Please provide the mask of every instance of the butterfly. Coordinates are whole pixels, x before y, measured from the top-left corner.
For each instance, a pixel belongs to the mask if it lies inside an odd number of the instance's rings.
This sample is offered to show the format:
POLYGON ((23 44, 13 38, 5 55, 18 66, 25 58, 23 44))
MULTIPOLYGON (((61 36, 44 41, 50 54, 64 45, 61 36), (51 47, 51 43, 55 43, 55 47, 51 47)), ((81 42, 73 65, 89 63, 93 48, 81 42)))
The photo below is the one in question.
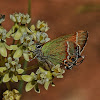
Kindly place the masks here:
POLYGON ((59 37, 44 44, 43 46, 39 43, 36 44, 36 50, 34 52, 36 56, 35 57, 40 61, 46 62, 50 64, 56 65, 59 64, 64 65, 66 69, 70 69, 74 66, 79 64, 83 62, 84 58, 84 56, 81 56, 82 51, 83 51, 87 41, 88 37, 88 32, 86 31, 79 31, 73 34, 69 34, 64 36, 59 37))

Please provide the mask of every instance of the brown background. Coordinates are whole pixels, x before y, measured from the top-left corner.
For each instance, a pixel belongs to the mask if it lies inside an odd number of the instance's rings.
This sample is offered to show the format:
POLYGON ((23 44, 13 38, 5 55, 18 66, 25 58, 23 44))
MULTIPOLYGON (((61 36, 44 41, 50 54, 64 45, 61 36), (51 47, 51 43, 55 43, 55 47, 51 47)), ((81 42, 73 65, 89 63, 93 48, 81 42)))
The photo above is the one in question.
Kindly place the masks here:
MULTIPOLYGON (((32 23, 37 23, 35 22, 39 19, 48 22, 50 29, 48 32, 49 38, 53 39, 60 36, 78 31, 79 30, 87 30, 89 33, 89 38, 83 54, 83 55, 87 55, 83 63, 79 66, 73 68, 73 70, 66 71, 66 72, 63 79, 55 79, 54 81, 56 85, 56 87, 52 87, 50 86, 48 91, 47 91, 42 87, 44 86, 40 86, 41 90, 40 94, 35 93, 34 90, 32 90, 26 94, 24 90, 24 93, 22 99, 23 100, 100 100, 100 15, 99 6, 96 10, 95 8, 91 11, 90 11, 83 13, 79 13, 80 7, 81 6, 88 5, 86 4, 99 5, 100 7, 100 0, 32 0, 31 15, 32 13, 32 23)), ((5 14, 6 16, 6 20, 3 24, 4 27, 8 30, 10 29, 13 24, 11 20, 9 19, 9 15, 15 12, 27 13, 27 6, 28 0, 0 0, 0 13, 5 14)))

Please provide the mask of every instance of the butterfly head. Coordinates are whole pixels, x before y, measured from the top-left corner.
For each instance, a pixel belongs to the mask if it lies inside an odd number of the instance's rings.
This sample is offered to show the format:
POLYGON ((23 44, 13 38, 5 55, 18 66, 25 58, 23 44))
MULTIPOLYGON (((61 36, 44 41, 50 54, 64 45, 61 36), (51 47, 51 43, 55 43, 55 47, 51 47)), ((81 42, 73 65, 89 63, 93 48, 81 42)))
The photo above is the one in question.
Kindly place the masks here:
POLYGON ((43 45, 44 44, 38 43, 36 43, 36 47, 35 51, 32 52, 36 55, 35 56, 33 59, 37 58, 39 61, 45 62, 45 61, 47 57, 44 56, 41 50, 43 45))

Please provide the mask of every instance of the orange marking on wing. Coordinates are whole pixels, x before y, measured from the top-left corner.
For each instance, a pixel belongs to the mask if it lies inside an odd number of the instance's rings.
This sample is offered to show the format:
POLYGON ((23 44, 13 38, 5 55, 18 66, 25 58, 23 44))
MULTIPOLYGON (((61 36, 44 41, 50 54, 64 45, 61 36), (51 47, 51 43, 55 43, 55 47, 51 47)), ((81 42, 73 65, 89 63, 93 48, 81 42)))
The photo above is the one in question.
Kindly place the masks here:
POLYGON ((67 50, 68 46, 66 41, 65 40, 65 45, 66 49, 65 50, 66 54, 66 58, 64 60, 63 58, 63 62, 65 60, 67 60, 68 53, 67 50))

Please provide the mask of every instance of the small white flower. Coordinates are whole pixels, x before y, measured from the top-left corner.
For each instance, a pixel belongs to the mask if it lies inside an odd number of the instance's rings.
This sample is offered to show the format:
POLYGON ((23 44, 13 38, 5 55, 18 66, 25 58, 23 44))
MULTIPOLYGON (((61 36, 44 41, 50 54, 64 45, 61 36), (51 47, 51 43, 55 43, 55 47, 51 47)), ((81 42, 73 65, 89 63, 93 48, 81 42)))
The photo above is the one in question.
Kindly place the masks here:
POLYGON ((47 91, 48 89, 49 84, 52 82, 52 73, 49 71, 44 70, 43 68, 39 67, 40 68, 36 71, 37 77, 37 83, 42 84, 44 84, 44 87, 47 91))
POLYGON ((54 77, 61 78, 63 78, 63 75, 61 74, 65 73, 65 70, 60 68, 60 64, 55 65, 57 66, 53 66, 51 70, 54 71, 52 73, 54 77))
POLYGON ((40 31, 45 32, 46 32, 50 29, 49 28, 47 23, 43 23, 45 22, 43 21, 38 20, 36 25, 37 29, 40 29, 40 31))
POLYGON ((34 43, 33 39, 34 41, 33 35, 29 35, 26 33, 24 33, 22 37, 20 39, 21 43, 22 43, 27 46, 30 46, 34 44, 34 43))
POLYGON ((10 57, 8 57, 8 61, 9 62, 5 63, 5 67, 7 71, 3 78, 3 82, 7 82, 11 80, 16 81, 14 82, 18 82, 18 74, 22 74, 24 71, 25 70, 21 69, 21 64, 18 64, 19 60, 19 59, 12 60, 12 58, 10 57))
POLYGON ((49 41, 51 39, 47 37, 49 36, 45 33, 44 33, 37 31, 36 37, 38 42, 43 43, 45 43, 49 41))

